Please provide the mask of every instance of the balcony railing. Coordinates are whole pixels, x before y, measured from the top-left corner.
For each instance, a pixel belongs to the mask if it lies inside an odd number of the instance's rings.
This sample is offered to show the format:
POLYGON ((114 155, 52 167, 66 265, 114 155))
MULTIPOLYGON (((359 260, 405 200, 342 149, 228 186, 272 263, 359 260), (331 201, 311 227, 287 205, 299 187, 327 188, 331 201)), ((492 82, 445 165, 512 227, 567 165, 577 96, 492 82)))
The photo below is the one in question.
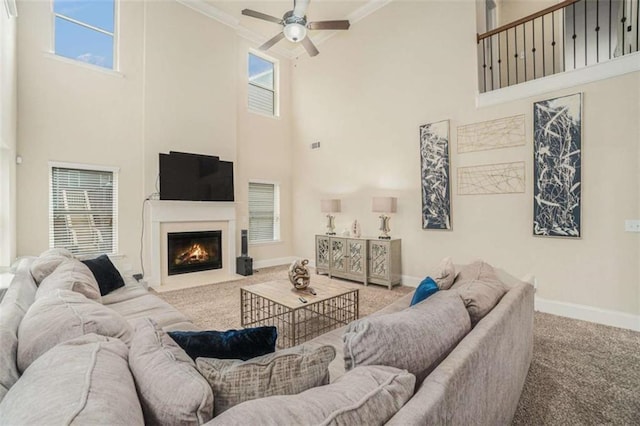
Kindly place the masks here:
POLYGON ((511 23, 477 35, 480 92, 487 92, 555 74, 603 62, 638 51, 639 39, 639 16, 640 0, 567 0, 511 23))

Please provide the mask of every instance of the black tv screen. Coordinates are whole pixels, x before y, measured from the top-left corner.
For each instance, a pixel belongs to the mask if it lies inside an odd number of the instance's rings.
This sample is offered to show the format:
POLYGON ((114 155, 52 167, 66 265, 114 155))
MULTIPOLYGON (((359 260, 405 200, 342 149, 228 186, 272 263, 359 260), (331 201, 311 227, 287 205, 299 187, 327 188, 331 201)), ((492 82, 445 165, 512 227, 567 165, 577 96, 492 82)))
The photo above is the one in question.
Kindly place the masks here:
POLYGON ((177 152, 172 151, 168 154, 160 153, 159 158, 160 184, 160 200, 201 201, 234 201, 233 162, 219 160, 220 157, 177 152))

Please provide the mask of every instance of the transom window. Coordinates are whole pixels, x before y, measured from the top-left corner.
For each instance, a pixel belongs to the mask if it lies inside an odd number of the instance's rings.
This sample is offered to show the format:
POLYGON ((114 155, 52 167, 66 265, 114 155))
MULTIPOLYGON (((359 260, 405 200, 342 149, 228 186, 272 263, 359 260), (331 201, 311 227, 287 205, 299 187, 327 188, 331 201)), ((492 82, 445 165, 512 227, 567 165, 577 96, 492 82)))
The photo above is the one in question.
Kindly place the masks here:
POLYGON ((249 243, 278 241, 280 238, 280 214, 279 185, 272 183, 249 182, 249 189, 248 201, 249 211, 249 243))
POLYGON ((276 63, 253 53, 249 53, 248 66, 248 103, 249 111, 255 112, 271 116, 277 116, 277 70, 276 63))
POLYGON ((68 165, 61 163, 51 164, 50 165, 50 195, 49 228, 50 248, 66 248, 76 255, 106 253, 111 254, 117 254, 118 238, 117 234, 118 202, 118 171, 114 168, 99 168, 94 166, 68 165))
POLYGON ((116 5, 115 0, 53 0, 54 24, 55 29, 54 38, 54 51, 56 55, 110 69, 115 69, 116 51, 115 35, 116 21, 116 5))

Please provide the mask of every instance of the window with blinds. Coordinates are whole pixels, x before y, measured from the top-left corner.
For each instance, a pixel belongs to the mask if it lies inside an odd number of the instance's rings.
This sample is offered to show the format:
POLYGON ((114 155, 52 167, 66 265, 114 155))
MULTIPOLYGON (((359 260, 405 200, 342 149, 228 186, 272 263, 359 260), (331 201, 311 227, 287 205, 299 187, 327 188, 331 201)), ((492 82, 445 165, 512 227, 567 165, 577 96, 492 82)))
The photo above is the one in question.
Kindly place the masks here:
POLYGON ((250 111, 272 116, 277 116, 276 101, 276 67, 275 63, 251 53, 249 53, 248 70, 249 79, 248 80, 248 106, 250 111))
POLYGON ((280 239, 279 218, 279 185, 271 183, 262 183, 250 182, 248 199, 249 209, 249 242, 263 242, 276 241, 280 239))
POLYGON ((117 251, 117 224, 118 180, 117 169, 103 170, 86 169, 76 165, 69 167, 50 165, 50 199, 49 226, 50 248, 63 247, 78 255, 105 253, 114 255, 117 251))

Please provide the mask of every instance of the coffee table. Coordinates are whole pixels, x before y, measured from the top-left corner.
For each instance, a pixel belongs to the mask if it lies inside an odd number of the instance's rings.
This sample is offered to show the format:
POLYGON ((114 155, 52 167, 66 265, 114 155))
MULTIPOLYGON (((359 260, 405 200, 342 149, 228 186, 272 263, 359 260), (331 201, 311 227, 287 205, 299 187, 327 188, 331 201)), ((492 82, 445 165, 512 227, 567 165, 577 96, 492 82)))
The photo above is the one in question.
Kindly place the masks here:
POLYGON ((247 286, 241 288, 241 323, 242 327, 276 326, 278 330, 278 348, 285 348, 297 345, 348 323, 358 318, 359 296, 359 289, 346 286, 336 282, 325 283, 316 286, 310 285, 316 294, 312 294, 308 289, 301 291, 296 290, 288 280, 278 280, 247 286), (304 298, 306 303, 299 299, 304 298))

